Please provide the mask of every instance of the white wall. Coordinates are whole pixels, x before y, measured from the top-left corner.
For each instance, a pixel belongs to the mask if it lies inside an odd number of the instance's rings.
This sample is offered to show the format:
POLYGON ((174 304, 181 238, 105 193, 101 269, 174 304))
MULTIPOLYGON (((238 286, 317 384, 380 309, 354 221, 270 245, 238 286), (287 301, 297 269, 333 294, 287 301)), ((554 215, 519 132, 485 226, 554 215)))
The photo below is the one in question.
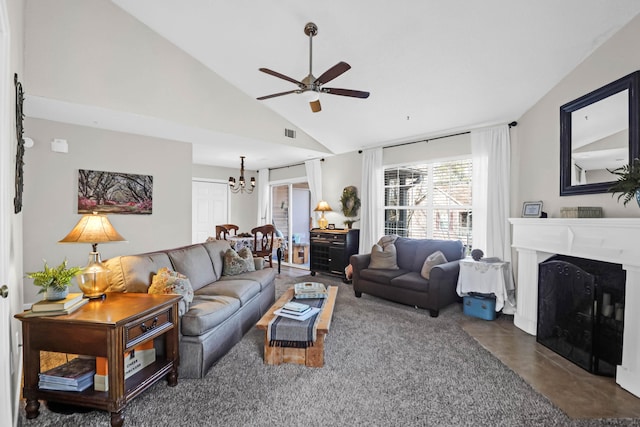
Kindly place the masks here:
MULTIPOLYGON (((128 243, 99 244, 98 249, 104 259, 118 255, 139 253, 191 244, 191 144, 108 131, 36 119, 26 119, 24 133, 35 141, 34 147, 27 150, 25 155, 24 222, 24 271, 41 270, 44 259, 55 266, 67 257, 71 265, 85 266, 91 248, 89 244, 57 244, 69 232, 81 217, 77 212, 77 179, 78 169, 86 169, 149 175, 153 175, 153 213, 149 215, 109 215, 110 220, 117 231, 127 239, 128 243), (52 152, 49 144, 53 138, 66 139, 70 148, 67 154, 52 152)), ((27 304, 42 297, 36 297, 38 288, 31 286, 31 280, 25 279, 24 297, 27 304)))
POLYGON ((561 207, 592 206, 603 207, 605 217, 640 217, 640 208, 634 203, 630 203, 625 207, 617 201, 617 193, 613 198, 611 193, 559 197, 560 165, 560 137, 559 110, 560 106, 632 72, 640 69, 640 55, 637 54, 640 37, 640 16, 638 16, 599 48, 556 86, 518 120, 516 156, 512 169, 512 175, 519 180, 515 203, 512 208, 512 215, 517 217, 521 216, 521 208, 524 201, 543 200, 543 209, 552 217, 559 217, 561 207))
MULTIPOLYGON (((287 145, 325 150, 318 142, 261 103, 242 92, 108 0, 26 0, 25 69, 28 94, 85 105, 90 105, 164 119, 183 125, 282 144, 284 138, 282 134, 285 127, 296 130, 297 139, 287 139, 287 145)), ((215 142, 223 148, 228 138, 215 142)))

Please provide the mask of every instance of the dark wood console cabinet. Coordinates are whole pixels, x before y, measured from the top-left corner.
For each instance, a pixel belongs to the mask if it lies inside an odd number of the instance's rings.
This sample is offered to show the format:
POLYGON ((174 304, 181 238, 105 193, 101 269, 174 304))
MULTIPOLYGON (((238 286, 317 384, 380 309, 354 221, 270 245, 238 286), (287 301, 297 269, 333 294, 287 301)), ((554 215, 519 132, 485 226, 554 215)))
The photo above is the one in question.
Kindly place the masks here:
POLYGON ((345 269, 349 262, 350 256, 358 253, 359 241, 359 229, 344 230, 312 229, 310 232, 310 270, 312 276, 319 272, 328 274, 337 275, 345 279, 345 269))

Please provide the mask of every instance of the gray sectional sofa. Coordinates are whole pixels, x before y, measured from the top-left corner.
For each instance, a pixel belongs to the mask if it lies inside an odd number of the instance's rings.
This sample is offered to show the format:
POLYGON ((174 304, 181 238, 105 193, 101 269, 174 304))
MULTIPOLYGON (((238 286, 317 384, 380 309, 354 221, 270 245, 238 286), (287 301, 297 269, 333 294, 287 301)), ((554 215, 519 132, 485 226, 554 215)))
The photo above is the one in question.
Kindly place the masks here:
POLYGON ((459 261, 463 256, 465 250, 461 241, 428 239, 417 239, 398 237, 394 243, 396 248, 398 269, 375 269, 369 268, 371 254, 359 254, 350 256, 350 263, 353 269, 353 287, 356 297, 361 297, 362 292, 404 304, 415 306, 429 310, 432 317, 437 317, 440 309, 460 299, 456 292, 459 269, 459 261), (449 262, 433 267, 427 280, 421 276, 421 270, 427 257, 437 251, 441 251, 449 262))
POLYGON ((222 276, 224 252, 230 247, 228 242, 219 240, 200 244, 136 255, 129 255, 117 257, 104 261, 109 271, 110 292, 139 292, 146 293, 152 281, 152 277, 161 268, 165 267, 188 276, 194 291, 194 299, 180 320, 180 355, 179 376, 183 378, 201 378, 205 376, 209 368, 240 340, 244 334, 256 323, 275 301, 275 269, 267 268, 232 276, 222 276))

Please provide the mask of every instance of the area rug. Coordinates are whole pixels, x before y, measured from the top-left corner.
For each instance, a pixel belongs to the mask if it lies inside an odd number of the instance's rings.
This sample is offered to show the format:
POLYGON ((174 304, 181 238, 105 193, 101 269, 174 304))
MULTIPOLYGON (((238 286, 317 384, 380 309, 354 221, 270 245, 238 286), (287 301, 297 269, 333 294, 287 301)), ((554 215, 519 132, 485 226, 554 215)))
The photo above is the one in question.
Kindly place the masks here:
MULTIPOLYGON (((281 277, 277 281, 277 296, 297 281, 319 281, 339 288, 331 329, 325 340, 325 367, 311 368, 290 364, 271 366, 262 364, 264 331, 252 330, 201 379, 180 379, 177 387, 168 387, 165 381, 159 382, 129 404, 125 412, 125 426, 463 426, 638 426, 640 420, 572 420, 464 332, 458 324, 463 315, 458 303, 443 309, 438 318, 431 318, 428 312, 365 295, 355 299, 352 287, 328 276, 281 277)), ((51 411, 42 403, 39 417, 33 420, 25 420, 22 401, 21 420, 23 426, 109 426, 109 413, 96 410, 85 413, 60 414, 51 411)))

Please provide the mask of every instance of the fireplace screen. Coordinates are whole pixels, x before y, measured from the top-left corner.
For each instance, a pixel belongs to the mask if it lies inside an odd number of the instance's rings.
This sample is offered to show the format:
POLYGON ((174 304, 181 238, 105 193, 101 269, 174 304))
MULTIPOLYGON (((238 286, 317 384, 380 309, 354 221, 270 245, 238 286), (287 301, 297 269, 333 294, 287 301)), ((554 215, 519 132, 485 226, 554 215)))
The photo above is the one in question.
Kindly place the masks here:
POLYGON ((616 365, 621 364, 624 309, 624 290, 626 274, 621 265, 559 255, 539 264, 537 341, 590 372, 611 376, 615 375, 616 365))

